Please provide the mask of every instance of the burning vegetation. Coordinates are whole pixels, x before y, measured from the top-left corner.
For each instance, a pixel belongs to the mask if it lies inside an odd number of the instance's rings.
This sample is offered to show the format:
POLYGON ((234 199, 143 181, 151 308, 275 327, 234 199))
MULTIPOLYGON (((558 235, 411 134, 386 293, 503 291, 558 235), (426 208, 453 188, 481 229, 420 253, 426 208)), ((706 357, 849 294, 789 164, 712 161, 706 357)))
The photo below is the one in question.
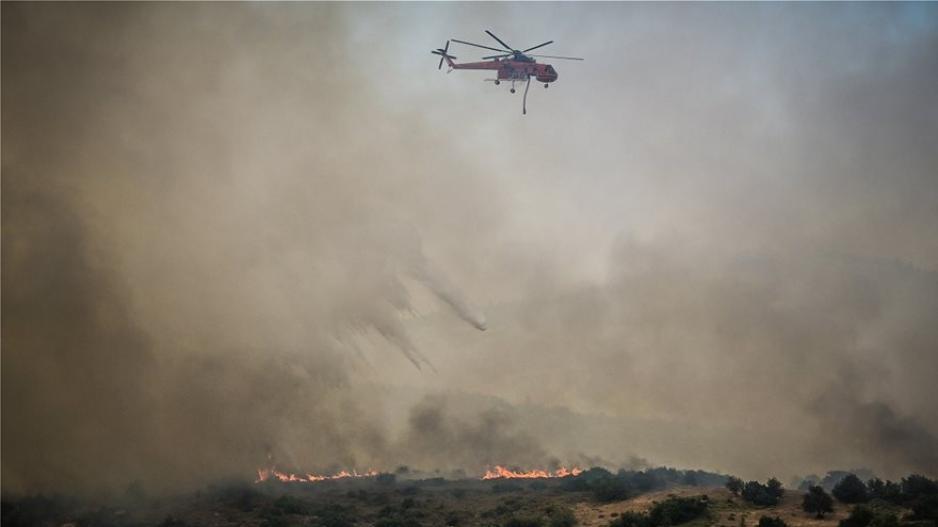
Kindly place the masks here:
POLYGON ((132 484, 122 496, 82 500, 60 496, 3 496, 3 526, 141 527, 145 526, 176 527, 196 526, 309 527, 598 527, 788 527, 934 527, 937 518, 938 481, 914 474, 895 482, 847 477, 834 485, 833 498, 821 518, 812 507, 802 507, 806 496, 827 492, 817 485, 806 494, 799 490, 782 488, 772 479, 765 485, 711 472, 660 467, 640 471, 624 470, 613 472, 600 467, 585 469, 525 470, 495 466, 480 477, 445 478, 402 467, 393 473, 343 471, 333 474, 295 474, 272 468, 259 470, 257 481, 214 485, 193 494, 177 496, 148 496, 142 484, 132 484), (759 484, 778 498, 770 505, 761 504, 743 490, 759 484))
POLYGON ((547 470, 532 470, 510 469, 497 464, 494 468, 488 469, 482 477, 483 480, 498 479, 533 479, 556 478, 562 478, 578 475, 584 471, 577 467, 568 468, 561 467, 553 471, 547 470))
MULTIPOLYGON (((348 470, 342 470, 334 474, 296 473, 283 471, 273 467, 257 469, 257 477, 254 483, 262 483, 268 481, 277 481, 285 483, 316 483, 351 478, 372 478, 382 475, 379 471, 372 469, 359 473, 356 469, 348 470)), ((577 467, 568 468, 563 466, 553 470, 543 469, 525 470, 517 467, 511 468, 496 464, 494 467, 486 469, 480 479, 484 480, 505 479, 535 479, 564 478, 581 474, 584 470, 577 467)))
POLYGON ((319 475, 311 473, 300 474, 285 472, 272 468, 263 468, 257 470, 257 478, 254 483, 260 483, 272 479, 283 482, 311 483, 349 478, 367 478, 377 476, 379 473, 373 469, 360 473, 353 469, 352 471, 343 470, 337 473, 330 475, 319 475))

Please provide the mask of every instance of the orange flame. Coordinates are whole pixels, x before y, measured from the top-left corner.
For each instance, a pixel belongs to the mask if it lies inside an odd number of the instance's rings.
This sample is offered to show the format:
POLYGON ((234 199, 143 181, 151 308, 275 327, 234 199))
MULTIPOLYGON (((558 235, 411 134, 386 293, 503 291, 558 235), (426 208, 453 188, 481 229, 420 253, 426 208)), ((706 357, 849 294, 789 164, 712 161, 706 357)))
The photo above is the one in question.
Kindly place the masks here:
POLYGON ((285 482, 309 483, 349 478, 360 478, 373 477, 379 474, 376 470, 372 469, 362 473, 359 473, 355 470, 350 471, 344 470, 332 475, 319 475, 310 473, 304 474, 298 474, 283 472, 272 467, 257 469, 257 478, 254 483, 260 483, 272 479, 285 482))
POLYGON ((560 478, 578 475, 584 471, 576 466, 569 469, 565 467, 561 467, 553 472, 545 470, 515 471, 500 465, 496 465, 493 469, 487 469, 482 478, 484 480, 504 478, 509 479, 524 479, 547 478, 560 478))

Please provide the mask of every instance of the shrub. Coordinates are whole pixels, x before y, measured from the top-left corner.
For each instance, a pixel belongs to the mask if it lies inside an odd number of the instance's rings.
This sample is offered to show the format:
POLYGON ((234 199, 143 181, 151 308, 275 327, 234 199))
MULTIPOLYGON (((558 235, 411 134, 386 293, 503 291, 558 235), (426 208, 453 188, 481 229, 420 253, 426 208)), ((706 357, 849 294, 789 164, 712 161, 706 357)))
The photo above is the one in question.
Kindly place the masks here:
POLYGON ((539 480, 535 480, 528 485, 528 489, 534 491, 541 491, 547 489, 548 487, 547 483, 539 480))
POLYGON ((457 499, 461 499, 465 497, 467 493, 466 489, 462 488, 455 488, 450 491, 450 493, 453 497, 457 499))
POLYGON ((727 480, 725 485, 728 490, 734 495, 738 496, 743 489, 744 483, 740 478, 734 476, 730 476, 727 480))
POLYGON ((840 502, 849 504, 864 503, 869 499, 867 486, 854 474, 849 474, 833 487, 831 494, 840 502))
POLYGON ((222 503, 237 509, 243 512, 249 512, 255 509, 258 505, 262 495, 250 484, 236 483, 213 488, 222 503))
POLYGON ((875 516, 872 509, 861 505, 853 508, 849 516, 839 522, 839 527, 868 527, 875 516))
POLYGON ((804 495, 802 505, 803 510, 809 513, 814 513, 818 519, 823 518, 824 513, 833 512, 833 498, 820 486, 816 485, 809 488, 808 492, 804 495))
POLYGON ((839 527, 898 527, 899 523, 897 514, 890 511, 862 505, 858 505, 852 509, 849 517, 839 522, 839 527))
POLYGON ((872 478, 867 482, 868 496, 871 500, 882 500, 897 505, 901 503, 902 499, 902 489, 900 484, 889 480, 885 481, 878 478, 872 478))
POLYGON ((604 479, 598 480, 591 485, 594 498, 598 501, 603 502, 608 502, 624 500, 629 497, 629 487, 623 479, 616 477, 612 477, 604 479))
POLYGON ((911 504, 912 513, 912 518, 916 520, 933 520, 937 527, 938 527, 938 495, 921 496, 911 504))
POLYGON ((413 518, 407 517, 394 516, 389 518, 382 518, 375 522, 374 527, 422 527, 419 521, 413 518))
POLYGON ((306 503, 292 496, 284 495, 273 501, 273 506, 286 514, 308 514, 310 511, 310 506, 306 503))
POLYGON ((669 526, 682 524, 695 519, 707 511, 708 504, 708 500, 703 497, 671 497, 662 502, 655 504, 649 513, 649 520, 652 526, 669 526))
POLYGON ((319 522, 314 522, 314 525, 325 527, 353 527, 355 524, 355 511, 353 507, 345 507, 338 505, 327 505, 312 512, 317 518, 319 522))
POLYGON ((572 527, 576 525, 576 519, 573 513, 569 508, 561 507, 562 508, 551 509, 548 513, 548 527, 572 527))
POLYGON ((912 499, 924 496, 934 495, 938 495, 938 481, 934 481, 924 476, 918 475, 911 475, 901 480, 901 487, 902 493, 908 498, 912 499))
POLYGON ((457 527, 460 525, 466 524, 468 520, 472 519, 472 514, 466 511, 458 510, 451 510, 446 513, 444 522, 447 527, 457 527))
POLYGON ((757 506, 772 506, 777 504, 782 492, 780 484, 774 478, 769 480, 769 484, 763 485, 756 481, 750 481, 746 483, 742 490, 741 494, 743 499, 757 506), (778 483, 777 487, 774 483, 778 483))
POLYGON ((496 483, 492 487, 492 491, 495 493, 503 493, 521 491, 522 487, 518 484, 510 481, 501 481, 496 483))
POLYGON ((635 472, 631 474, 630 481, 631 486, 632 486, 640 492, 648 492, 654 489, 659 488, 664 486, 662 481, 660 481, 652 472, 635 472))
POLYGON ((912 520, 931 521, 938 527, 938 482, 921 475, 912 475, 902 479, 900 500, 902 505, 912 510, 912 520))
POLYGON ((15 500, 4 497, 2 504, 2 525, 14 527, 50 524, 58 524, 74 507, 74 503, 59 496, 48 497, 40 495, 30 497, 26 497, 15 500))
POLYGON ((545 522, 543 518, 538 516, 513 516, 502 525, 505 527, 545 527, 545 522))
POLYGON ((773 477, 767 481, 766 486, 767 492, 776 499, 776 503, 784 494, 784 490, 780 481, 773 477))
POLYGON ((617 518, 610 523, 608 527, 651 527, 649 517, 645 514, 627 511, 624 512, 617 518))
POLYGON ((654 505, 647 515, 633 512, 624 512, 610 523, 608 527, 665 527, 682 524, 696 519, 706 512, 709 503, 705 496, 698 497, 671 497, 654 505))
POLYGON ((381 473, 376 476, 375 480, 378 485, 387 486, 395 485, 394 484, 396 481, 396 475, 392 473, 381 473))
POLYGON ((600 467, 593 467, 575 476, 563 478, 561 481, 560 488, 565 491, 574 492, 588 491, 592 489, 592 485, 597 481, 613 478, 613 474, 607 470, 600 467))
POLYGON ((787 527, 787 524, 782 519, 777 516, 773 517, 765 516, 761 516, 759 520, 758 527, 787 527))

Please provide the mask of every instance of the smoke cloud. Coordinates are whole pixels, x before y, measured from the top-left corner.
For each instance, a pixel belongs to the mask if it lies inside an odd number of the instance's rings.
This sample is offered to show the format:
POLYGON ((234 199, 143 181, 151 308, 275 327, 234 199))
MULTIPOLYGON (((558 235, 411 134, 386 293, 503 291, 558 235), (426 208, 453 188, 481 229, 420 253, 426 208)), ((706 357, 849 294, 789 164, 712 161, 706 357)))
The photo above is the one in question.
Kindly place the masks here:
POLYGON ((2 338, 2 472, 5 491, 114 492, 139 479, 152 491, 190 488, 225 477, 246 478, 267 462, 307 470, 422 468, 475 470, 489 463, 543 466, 562 461, 638 467, 648 462, 732 472, 750 478, 824 472, 835 467, 867 466, 886 478, 914 470, 936 476, 938 424, 931 395, 938 366, 938 160, 938 8, 928 4, 561 4, 395 4, 2 4, 2 338), (553 53, 587 57, 583 63, 555 63, 561 78, 550 90, 533 90, 523 119, 517 99, 466 71, 439 76, 429 52, 450 38, 479 39, 487 27, 514 45, 554 39, 553 53))

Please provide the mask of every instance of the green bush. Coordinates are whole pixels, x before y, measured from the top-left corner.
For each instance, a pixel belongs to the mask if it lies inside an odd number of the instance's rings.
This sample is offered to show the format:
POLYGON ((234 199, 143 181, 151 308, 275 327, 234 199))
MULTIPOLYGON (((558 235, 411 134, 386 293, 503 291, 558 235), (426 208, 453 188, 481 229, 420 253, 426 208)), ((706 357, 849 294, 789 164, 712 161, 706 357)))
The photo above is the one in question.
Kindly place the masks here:
POLYGON ((734 495, 738 496, 743 489, 744 483, 740 478, 734 476, 730 476, 727 480, 725 485, 728 490, 734 495))
POLYGON ((688 522, 697 518, 706 512, 708 507, 708 501, 705 497, 671 497, 662 502, 655 504, 649 512, 649 519, 652 526, 670 526, 677 525, 688 522))
POLYGON ((899 522, 896 513, 886 510, 878 509, 864 505, 858 505, 851 510, 850 514, 846 519, 839 521, 839 527, 897 527, 899 522))
POLYGON ((772 478, 764 485, 756 481, 749 481, 742 488, 741 495, 743 499, 757 506, 773 506, 777 504, 783 493, 780 482, 776 479, 772 478))
POLYGON ((806 512, 815 514, 818 519, 823 518, 824 513, 833 512, 833 498, 820 486, 816 485, 810 487, 808 491, 803 497, 802 508, 806 512))
POLYGON ((787 527, 787 524, 782 519, 777 516, 773 517, 765 516, 761 516, 759 520, 758 527, 787 527))
POLYGON ((871 500, 882 500, 897 505, 901 503, 902 499, 902 489, 900 484, 889 480, 885 481, 878 478, 872 478, 867 483, 868 495, 871 500))
POLYGON ((866 485, 854 474, 849 474, 833 487, 831 493, 838 501, 848 504, 864 503, 869 500, 868 489, 866 485))
POLYGON ((591 486, 593 495, 596 500, 602 502, 620 501, 628 498, 630 494, 630 490, 628 485, 623 479, 616 477, 611 477, 594 481, 591 486))
POLYGON ((678 525, 694 520, 707 512, 709 501, 706 496, 690 497, 676 497, 672 496, 665 500, 654 505, 648 514, 629 512, 624 512, 610 523, 608 527, 666 527, 678 525))

